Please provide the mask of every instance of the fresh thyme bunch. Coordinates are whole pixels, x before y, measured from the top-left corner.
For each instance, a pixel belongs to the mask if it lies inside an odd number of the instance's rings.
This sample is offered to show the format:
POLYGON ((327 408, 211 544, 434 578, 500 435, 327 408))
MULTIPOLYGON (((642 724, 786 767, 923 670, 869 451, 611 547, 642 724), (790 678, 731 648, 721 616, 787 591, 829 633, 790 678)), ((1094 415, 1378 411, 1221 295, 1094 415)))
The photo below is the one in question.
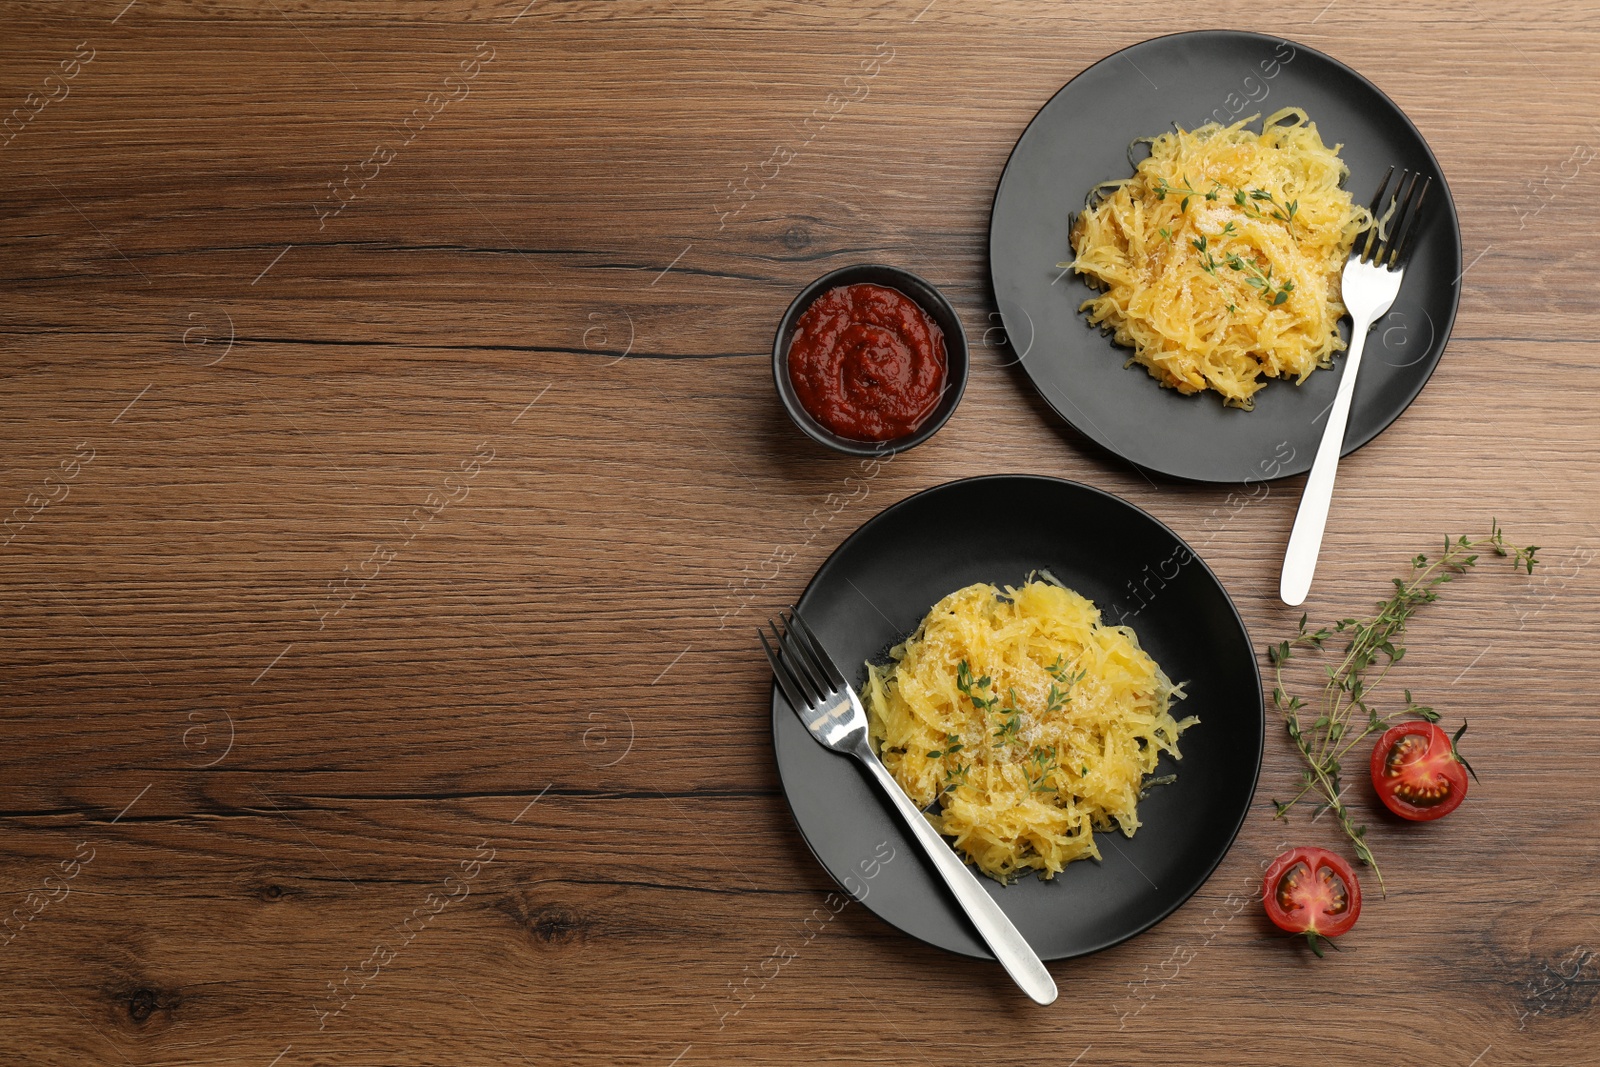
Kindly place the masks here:
POLYGON ((1360 860, 1375 871, 1381 890, 1383 879, 1366 837, 1367 827, 1355 823, 1342 797, 1342 760, 1362 741, 1401 717, 1418 717, 1434 723, 1441 717, 1433 708, 1417 704, 1406 689, 1404 708, 1382 715, 1371 704, 1372 694, 1393 666, 1405 656, 1404 634, 1411 617, 1423 605, 1438 600, 1442 585, 1473 567, 1484 550, 1513 560, 1513 566, 1532 573, 1537 546, 1518 547, 1507 543, 1502 529, 1492 519, 1490 535, 1481 539, 1445 539, 1442 556, 1414 556, 1407 578, 1394 578, 1394 595, 1378 602, 1373 616, 1341 619, 1331 628, 1307 631, 1307 617, 1302 615, 1296 636, 1265 649, 1274 670, 1273 704, 1284 717, 1288 733, 1306 763, 1300 791, 1287 802, 1274 801, 1279 819, 1310 792, 1319 794, 1319 811, 1330 811, 1350 839, 1360 860), (1344 654, 1336 665, 1324 665, 1325 682, 1316 699, 1315 717, 1307 724, 1301 713, 1311 714, 1312 705, 1285 692, 1282 669, 1298 649, 1325 651, 1327 642, 1345 636, 1344 654))

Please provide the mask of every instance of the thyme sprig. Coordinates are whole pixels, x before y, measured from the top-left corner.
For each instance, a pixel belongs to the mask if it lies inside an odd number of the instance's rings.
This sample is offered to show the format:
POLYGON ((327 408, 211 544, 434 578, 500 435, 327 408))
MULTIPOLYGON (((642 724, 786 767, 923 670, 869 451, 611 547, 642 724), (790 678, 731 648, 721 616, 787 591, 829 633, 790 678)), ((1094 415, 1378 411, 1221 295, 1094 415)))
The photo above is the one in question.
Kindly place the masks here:
POLYGON ((1058 791, 1056 787, 1045 785, 1049 777, 1058 767, 1059 751, 1055 745, 1049 748, 1037 747, 1031 751, 1029 762, 1033 770, 1027 774, 1030 793, 1054 793, 1058 791))
POLYGON ((999 716, 999 723, 993 735, 995 742, 1002 745, 1019 739, 1021 726, 1021 713, 1016 706, 1019 702, 1014 687, 1010 691, 1010 705, 1000 708, 1001 698, 992 692, 993 679, 988 675, 975 678, 967 662, 963 660, 958 663, 957 676, 957 687, 971 702, 976 710, 983 714, 994 712, 999 716), (979 694, 983 690, 989 690, 991 695, 986 697, 979 694))
POLYGON ((1253 190, 1235 189, 1234 203, 1245 210, 1251 218, 1271 217, 1283 222, 1287 225, 1292 223, 1298 213, 1298 200, 1292 200, 1280 206, 1271 191, 1258 188, 1253 190), (1271 205, 1271 211, 1263 211, 1258 205, 1261 201, 1271 205))
POLYGON ((1269 305, 1275 307, 1286 302, 1295 288, 1293 279, 1286 279, 1274 284, 1272 277, 1273 267, 1269 262, 1264 272, 1255 258, 1245 258, 1230 253, 1226 258, 1227 265, 1234 270, 1248 274, 1245 280, 1246 284, 1259 290, 1269 305))
MULTIPOLYGON (((957 759, 953 766, 946 768, 943 785, 939 795, 941 797, 968 783, 968 777, 972 764, 957 759)), ((963 751, 965 747, 960 736, 953 733, 947 733, 945 739, 945 748, 928 751, 928 759, 939 759, 947 755, 955 755, 963 751)))
POLYGON ((1193 197, 1198 196, 1209 202, 1219 200, 1223 184, 1219 181, 1214 180, 1212 188, 1204 192, 1194 189, 1188 176, 1183 176, 1184 186, 1171 186, 1165 178, 1157 176, 1154 190, 1158 200, 1164 200, 1167 195, 1181 195, 1180 206, 1180 214, 1185 212, 1193 197))
POLYGON ((1492 520, 1489 536, 1475 540, 1446 538, 1441 556, 1418 555, 1411 560, 1408 577, 1393 579, 1394 595, 1377 603, 1374 615, 1342 619, 1332 626, 1309 631, 1305 614, 1301 617, 1296 636, 1265 649, 1274 671, 1273 705, 1284 717, 1287 732, 1306 763, 1300 791, 1287 802, 1273 801, 1280 819, 1310 792, 1318 793, 1318 812, 1331 812, 1352 843, 1358 858, 1375 872, 1382 891, 1383 878, 1366 836, 1367 826, 1356 824, 1343 798, 1342 761, 1360 742, 1398 719, 1413 717, 1437 723, 1441 715, 1431 707, 1416 703, 1410 690, 1404 690, 1404 707, 1383 715, 1373 706, 1372 695, 1392 667, 1406 656, 1404 637, 1410 619, 1422 605, 1438 600, 1443 585, 1473 567, 1484 550, 1512 559, 1513 567, 1532 573, 1537 546, 1518 547, 1505 541, 1504 531, 1492 520), (1328 641, 1348 634, 1338 665, 1324 665, 1325 682, 1317 697, 1316 715, 1308 725, 1301 717, 1311 706, 1299 696, 1285 693, 1283 669, 1299 649, 1323 652, 1328 641))
POLYGON ((1083 668, 1074 673, 1063 663, 1062 657, 1058 655, 1055 661, 1045 669, 1053 679, 1047 698, 1046 713, 1052 715, 1063 710, 1071 700, 1071 691, 1087 674, 1087 668, 1083 668))
POLYGON ((1015 688, 1010 689, 1010 704, 999 711, 1000 722, 993 736, 997 744, 1004 745, 1016 741, 1020 738, 1021 714, 1017 707, 1018 701, 1015 688))
POLYGON ((954 767, 946 771, 943 788, 940 795, 951 793, 960 786, 968 784, 968 776, 971 770, 971 764, 958 761, 954 767))
POLYGON ((975 691, 989 688, 992 684, 992 679, 988 674, 975 679, 967 662, 963 659, 958 663, 957 678, 957 687, 973 704, 980 712, 986 712, 1000 702, 998 696, 981 697, 975 691))

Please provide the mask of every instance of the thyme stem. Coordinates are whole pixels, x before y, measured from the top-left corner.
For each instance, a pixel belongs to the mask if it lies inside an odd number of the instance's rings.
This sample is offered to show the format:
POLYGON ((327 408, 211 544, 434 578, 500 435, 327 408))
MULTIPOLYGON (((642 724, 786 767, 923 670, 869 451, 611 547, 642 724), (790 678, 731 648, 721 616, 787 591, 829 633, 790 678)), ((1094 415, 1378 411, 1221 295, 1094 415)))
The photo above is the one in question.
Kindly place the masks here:
POLYGON ((1310 632, 1302 615, 1296 637, 1266 648, 1274 672, 1273 704, 1284 717, 1286 729, 1306 764, 1301 789, 1287 802, 1274 801, 1277 817, 1282 818, 1309 793, 1318 792, 1322 809, 1332 813, 1350 840, 1360 860, 1374 871, 1383 890, 1382 874, 1365 839, 1366 827, 1356 825, 1342 796, 1341 761, 1366 738, 1406 715, 1436 722, 1440 716, 1433 708, 1417 704, 1406 689, 1404 706, 1382 715, 1370 705, 1370 697, 1406 653, 1403 638, 1410 619, 1421 606, 1439 598, 1441 586, 1474 566, 1483 550, 1512 559, 1513 567, 1532 573, 1537 546, 1518 547, 1507 543, 1497 522, 1492 521, 1489 536, 1475 540, 1446 538, 1443 554, 1431 561, 1425 554, 1413 557, 1408 577, 1393 579, 1395 593, 1377 603, 1375 613, 1365 618, 1347 618, 1310 632), (1348 633, 1347 644, 1337 666, 1324 666, 1325 679, 1317 703, 1321 713, 1307 726, 1300 713, 1309 706, 1298 696, 1288 695, 1284 687, 1284 666, 1299 648, 1322 652, 1329 639, 1348 633), (1352 713, 1360 710, 1366 717, 1352 726, 1352 713), (1376 666, 1375 678, 1367 673, 1376 666))

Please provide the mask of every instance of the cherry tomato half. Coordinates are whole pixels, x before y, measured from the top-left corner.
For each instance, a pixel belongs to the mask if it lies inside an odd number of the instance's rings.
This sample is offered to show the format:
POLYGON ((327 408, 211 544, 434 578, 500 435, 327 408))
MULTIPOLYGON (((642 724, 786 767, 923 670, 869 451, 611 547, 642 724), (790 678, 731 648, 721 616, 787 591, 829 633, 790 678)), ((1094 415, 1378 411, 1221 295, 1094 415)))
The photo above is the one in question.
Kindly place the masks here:
POLYGON ((1339 855, 1321 848, 1303 847, 1283 852, 1266 870, 1263 889, 1264 906, 1270 921, 1287 932, 1305 935, 1318 956, 1322 955, 1319 939, 1336 937, 1348 931, 1358 919, 1361 907, 1361 895, 1359 883, 1350 865, 1339 855))
POLYGON ((1389 810, 1410 821, 1426 821, 1440 818, 1457 808, 1467 794, 1468 769, 1455 753, 1451 737, 1439 725, 1424 721, 1409 721, 1391 727, 1380 737, 1371 754, 1370 776, 1378 796, 1389 810))

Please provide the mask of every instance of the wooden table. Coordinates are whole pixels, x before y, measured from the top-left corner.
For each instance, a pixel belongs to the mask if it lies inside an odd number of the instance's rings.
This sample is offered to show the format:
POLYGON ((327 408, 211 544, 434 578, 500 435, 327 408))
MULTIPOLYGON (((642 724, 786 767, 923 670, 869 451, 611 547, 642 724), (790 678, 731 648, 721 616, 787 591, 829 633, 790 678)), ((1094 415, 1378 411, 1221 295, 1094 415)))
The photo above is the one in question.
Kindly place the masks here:
POLYGON ((1597 612, 1596 221, 1600 25, 1592 4, 1210 4, 725 0, 180 3, 114 0, 64 5, 17 1, 2 16, 0 200, 4 532, 0 888, 13 922, 0 949, 0 1060, 21 1064, 977 1063, 1595 1064, 1600 981, 1597 612), (1067 476, 1126 496, 1192 541, 1234 594, 1258 645, 1285 635, 1298 617, 1273 595, 1301 478, 1256 495, 1153 481, 1075 438, 1011 369, 987 286, 989 200, 1012 143, 1041 102, 1091 61, 1148 36, 1221 24, 1267 31, 1328 51, 1373 78, 1425 131, 1458 197, 1469 269, 1449 353, 1408 414, 1346 464, 1310 612, 1331 619, 1368 607, 1413 553, 1498 519, 1547 562, 1531 579, 1489 566, 1418 617, 1403 684, 1459 722, 1483 779, 1460 813, 1426 829, 1370 819, 1389 883, 1339 953, 1320 961, 1275 937, 1248 898, 1281 841, 1344 846, 1331 820, 1274 822, 1269 797, 1291 790, 1299 768, 1274 726, 1254 812, 1215 877, 1173 917, 1112 951, 1053 967, 1064 994, 1052 1009, 1032 1008, 989 966, 923 947, 851 904, 807 941, 803 924, 834 887, 799 839, 777 786, 756 620, 793 599, 836 543, 883 506, 947 479, 1005 470, 1067 476), (866 259, 905 264, 945 288, 975 343, 966 401, 938 437, 859 484, 856 465, 799 439, 775 403, 767 360, 773 324, 796 289, 826 269, 866 259), (774 979, 769 957, 804 942, 774 979), (842 88, 876 54, 877 76, 842 88))

